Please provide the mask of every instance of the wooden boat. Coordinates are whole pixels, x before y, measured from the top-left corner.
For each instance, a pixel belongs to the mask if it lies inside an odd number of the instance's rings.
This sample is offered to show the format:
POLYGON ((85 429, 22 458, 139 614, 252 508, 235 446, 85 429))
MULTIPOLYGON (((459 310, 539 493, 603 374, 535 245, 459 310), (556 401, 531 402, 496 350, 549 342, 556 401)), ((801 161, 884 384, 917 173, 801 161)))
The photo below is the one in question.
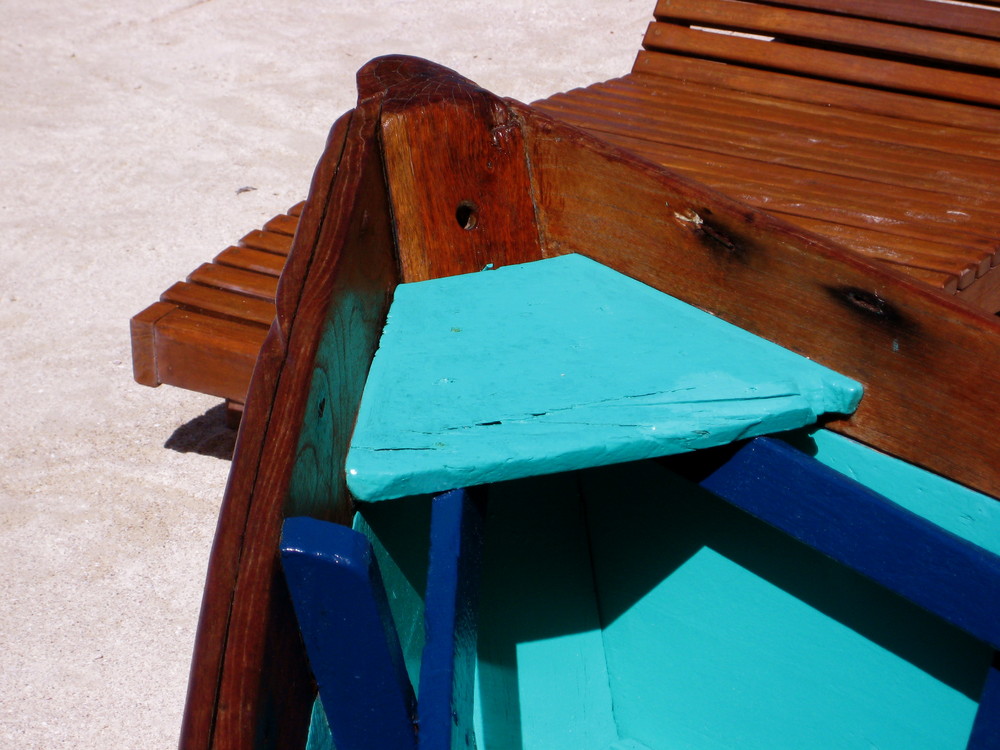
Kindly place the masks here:
MULTIPOLYGON (((301 747, 325 742, 314 679, 277 554, 284 518, 303 517, 357 526, 372 539, 392 598, 411 598, 396 628, 419 628, 426 571, 429 500, 357 503, 347 483, 345 464, 368 375, 397 285, 545 261, 575 253, 862 384, 865 395, 850 416, 825 416, 819 432, 798 433, 800 445, 893 500, 831 501, 809 526, 833 530, 830 542, 802 540, 800 510, 784 518, 804 486, 787 486, 775 510, 732 511, 719 497, 748 509, 718 471, 742 459, 700 450, 675 463, 631 463, 585 475, 558 473, 491 484, 479 622, 480 650, 446 657, 444 723, 447 746, 514 747, 776 747, 783 736, 790 747, 961 746, 992 747, 996 740, 997 561, 995 500, 1000 494, 1000 446, 993 431, 1000 372, 1000 322, 983 312, 867 261, 835 244, 678 176, 517 103, 496 97, 450 71, 409 57, 376 59, 359 72, 359 105, 335 124, 315 175, 277 295, 277 313, 255 369, 206 584, 181 743, 184 748, 301 747), (688 596, 729 577, 697 623, 676 621, 695 601, 666 606, 680 571, 694 574, 688 596), (453 689, 457 664, 478 670, 479 695, 453 689), (633 648, 638 643, 658 643, 673 627, 690 635, 653 654, 633 648), (828 677, 831 670, 857 671, 861 652, 872 660, 863 675, 828 677), (676 502, 666 505, 642 488, 668 486, 676 502), (685 565, 703 548, 713 550, 704 569, 685 565), (882 595, 855 570, 896 592, 882 595)), ((403 636, 408 667, 419 664, 421 636, 403 636)), ((763 441, 749 450, 792 459, 785 448, 763 441)), ((797 463, 786 475, 821 480, 797 463)))

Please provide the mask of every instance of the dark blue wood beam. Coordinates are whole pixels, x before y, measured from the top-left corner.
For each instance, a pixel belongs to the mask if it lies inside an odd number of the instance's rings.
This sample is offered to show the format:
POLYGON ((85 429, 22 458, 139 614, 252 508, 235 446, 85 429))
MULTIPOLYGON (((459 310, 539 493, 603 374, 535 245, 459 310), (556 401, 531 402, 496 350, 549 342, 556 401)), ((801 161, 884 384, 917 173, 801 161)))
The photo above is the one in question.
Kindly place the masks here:
POLYGON ((1000 648, 1000 557, 946 531, 779 440, 756 437, 699 483, 729 502, 935 614, 995 648, 1000 648))
POLYGON ((477 636, 478 593, 481 568, 484 515, 484 500, 474 498, 467 490, 457 490, 434 497, 432 508, 429 561, 425 602, 425 623, 426 641, 422 657, 418 698, 419 750, 449 750, 475 746, 472 718, 477 636))
POLYGON ((415 703, 378 568, 368 539, 345 526, 306 518, 290 518, 284 522, 281 543, 281 559, 299 625, 337 750, 411 750, 416 747, 414 725, 415 703))

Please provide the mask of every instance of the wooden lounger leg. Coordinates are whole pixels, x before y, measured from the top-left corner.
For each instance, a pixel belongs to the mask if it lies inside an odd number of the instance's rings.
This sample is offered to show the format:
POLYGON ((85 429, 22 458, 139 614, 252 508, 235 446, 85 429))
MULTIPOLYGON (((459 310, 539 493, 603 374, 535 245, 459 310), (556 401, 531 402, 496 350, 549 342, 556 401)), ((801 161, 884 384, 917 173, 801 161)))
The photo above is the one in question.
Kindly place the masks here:
POLYGON ((243 402, 227 399, 225 403, 226 409, 226 425, 232 429, 237 429, 241 422, 245 406, 243 402))

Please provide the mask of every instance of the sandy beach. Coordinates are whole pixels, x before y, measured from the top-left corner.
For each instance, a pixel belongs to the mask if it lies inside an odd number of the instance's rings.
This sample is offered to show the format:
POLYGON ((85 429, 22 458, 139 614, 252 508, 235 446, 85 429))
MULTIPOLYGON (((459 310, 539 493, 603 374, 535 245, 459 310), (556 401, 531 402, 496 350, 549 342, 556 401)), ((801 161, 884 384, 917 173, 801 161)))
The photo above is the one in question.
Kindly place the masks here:
POLYGON ((354 73, 367 59, 387 53, 415 54, 445 64, 494 92, 526 101, 628 72, 653 8, 652 0, 524 0, 425 2, 410 0, 328 3, 215 0, 128 0, 28 3, 0 0, 5 31, 0 35, 0 207, 4 241, 0 247, 0 725, 1 748, 175 748, 205 570, 234 440, 217 399, 168 387, 147 389, 132 380, 128 321, 166 288, 261 223, 304 197, 332 121, 355 102, 354 73))

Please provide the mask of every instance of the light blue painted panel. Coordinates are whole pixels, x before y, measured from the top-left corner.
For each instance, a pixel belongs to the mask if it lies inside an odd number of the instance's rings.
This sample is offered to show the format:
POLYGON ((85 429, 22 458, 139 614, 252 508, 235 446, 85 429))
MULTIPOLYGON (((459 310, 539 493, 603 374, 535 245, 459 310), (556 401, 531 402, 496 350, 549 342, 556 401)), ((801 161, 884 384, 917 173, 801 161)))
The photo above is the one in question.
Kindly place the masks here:
POLYGON ((931 521, 954 534, 996 554, 1000 554, 1000 501, 956 484, 951 481, 826 430, 817 430, 809 436, 801 434, 790 437, 789 441, 827 465, 856 480, 905 508, 931 521))
POLYGON ((314 700, 305 750, 336 750, 331 731, 319 696, 314 700))
POLYGON ((481 599, 475 724, 478 750, 606 750, 618 737, 614 722, 586 529, 574 475, 560 475, 512 482, 490 487, 481 599))
POLYGON ((591 471, 583 485, 591 517, 590 530, 608 665, 619 732, 656 750, 776 749, 941 750, 964 748, 975 716, 978 695, 990 657, 989 649, 947 624, 650 463, 591 471))
POLYGON ((424 616, 424 598, 428 563, 431 497, 418 497, 399 502, 375 505, 362 503, 353 521, 354 529, 365 535, 371 543, 380 571, 403 654, 404 661, 411 684, 415 689, 419 684, 422 655, 425 643, 424 616))
POLYGON ((814 423, 820 413, 853 411, 862 393, 856 383, 584 257, 571 255, 490 271, 399 286, 367 382, 347 462, 347 483, 358 499, 378 500, 688 451, 814 423))
MULTIPOLYGON (((617 737, 612 708, 585 524, 574 474, 567 474, 514 481, 490 487, 481 588, 474 726, 479 750, 605 750, 617 737)), ((423 602, 428 553, 430 498, 420 497, 382 503, 363 503, 353 525, 373 542, 411 682, 418 685, 423 632, 423 602)), ((317 742, 327 736, 313 718, 317 742)))

